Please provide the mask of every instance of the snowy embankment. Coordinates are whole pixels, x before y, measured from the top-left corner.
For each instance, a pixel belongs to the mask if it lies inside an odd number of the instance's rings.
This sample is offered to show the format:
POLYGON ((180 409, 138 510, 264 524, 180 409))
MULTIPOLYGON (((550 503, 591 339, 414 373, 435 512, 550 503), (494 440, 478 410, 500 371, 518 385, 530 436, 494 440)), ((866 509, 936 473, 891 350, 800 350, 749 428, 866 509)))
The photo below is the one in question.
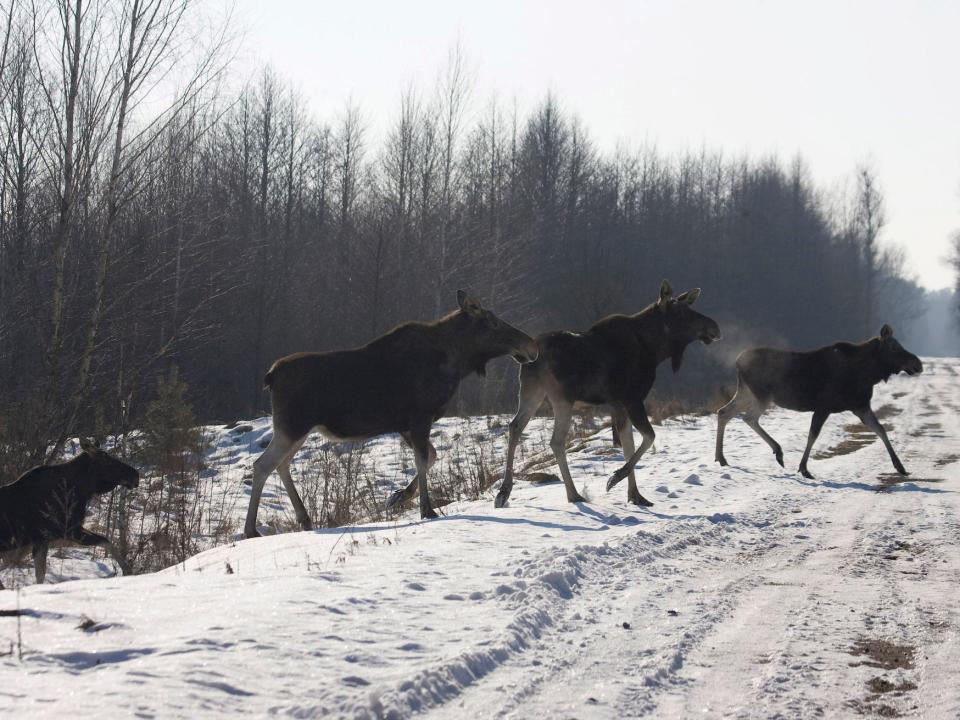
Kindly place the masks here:
MULTIPOLYGON (((390 523, 274 536, 214 548, 157 575, 72 581, 0 593, 0 611, 20 609, 21 617, 0 616, 0 664, 0 716, 44 717, 101 715, 180 717, 253 715, 405 717, 429 708, 439 717, 621 717, 648 714, 663 717, 796 717, 876 714, 950 718, 960 716, 960 689, 956 682, 960 620, 960 361, 931 359, 919 378, 899 377, 878 388, 875 409, 887 405, 901 412, 886 414, 893 442, 913 476, 904 482, 889 475, 891 467, 880 442, 861 443, 848 415, 829 420, 810 466, 817 480, 806 480, 793 471, 803 449, 809 416, 773 411, 762 423, 785 448, 789 470, 778 467, 766 445, 741 422, 730 423, 726 445, 729 469, 713 464, 714 418, 668 422, 658 430, 657 451, 639 465, 639 488, 657 504, 647 511, 626 505, 624 484, 604 494, 604 482, 622 460, 603 431, 570 456, 571 470, 592 501, 578 506, 565 504, 562 486, 517 482, 509 508, 495 511, 489 498, 445 507, 446 518, 424 523, 411 514, 390 523)), ((410 476, 397 467, 397 484, 410 476)))

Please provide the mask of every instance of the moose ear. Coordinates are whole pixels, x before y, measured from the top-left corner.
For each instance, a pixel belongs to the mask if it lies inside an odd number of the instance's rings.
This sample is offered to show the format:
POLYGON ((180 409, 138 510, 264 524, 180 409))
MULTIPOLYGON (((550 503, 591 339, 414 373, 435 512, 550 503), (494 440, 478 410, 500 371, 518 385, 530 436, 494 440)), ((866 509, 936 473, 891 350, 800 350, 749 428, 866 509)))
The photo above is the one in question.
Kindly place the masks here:
POLYGON ((893 336, 893 330, 889 324, 884 324, 880 331, 880 338, 883 340, 887 340, 893 336))
POLYGON ((483 309, 479 302, 462 290, 458 290, 457 297, 459 306, 465 313, 476 317, 482 315, 483 309))
POLYGON ((661 284, 658 303, 661 307, 665 307, 670 300, 673 294, 672 288, 668 280, 664 279, 661 284))
POLYGON ((694 288, 676 297, 676 302, 691 305, 698 299, 701 293, 701 288, 694 288))

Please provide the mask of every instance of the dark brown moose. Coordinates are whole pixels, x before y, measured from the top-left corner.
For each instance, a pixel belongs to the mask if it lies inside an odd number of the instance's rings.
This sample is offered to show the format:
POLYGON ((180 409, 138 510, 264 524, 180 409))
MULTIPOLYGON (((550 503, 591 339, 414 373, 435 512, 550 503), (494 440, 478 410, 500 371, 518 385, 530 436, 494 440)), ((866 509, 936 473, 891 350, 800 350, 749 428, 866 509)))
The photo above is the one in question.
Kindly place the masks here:
POLYGON ((609 404, 626 461, 607 482, 607 491, 628 476, 628 502, 644 506, 653 505, 637 490, 634 468, 641 456, 654 443, 655 435, 647 416, 644 401, 654 382, 657 366, 669 357, 674 373, 680 368, 685 347, 696 340, 708 344, 720 338, 720 329, 714 320, 693 310, 691 306, 700 295, 700 288, 693 289, 674 298, 670 284, 663 280, 658 301, 634 315, 612 315, 597 322, 584 333, 552 332, 537 337, 540 354, 538 361, 521 366, 519 408, 509 427, 509 440, 504 478, 495 501, 496 507, 503 507, 509 499, 513 482, 513 463, 516 447, 524 429, 546 397, 550 400, 554 416, 554 429, 550 445, 560 469, 569 502, 583 502, 572 481, 566 458, 565 444, 570 427, 574 403, 609 404), (634 451, 632 427, 636 427, 642 437, 640 448, 634 451))
POLYGON ((82 528, 89 501, 96 495, 110 492, 119 486, 134 488, 140 483, 138 471, 84 440, 81 451, 74 459, 61 464, 37 466, 19 476, 17 480, 0 488, 0 552, 16 556, 32 546, 36 581, 41 584, 45 579, 47 553, 50 543, 71 543, 86 546, 103 546, 114 556, 124 573, 129 569, 108 538, 82 528))
POLYGON ((798 469, 805 478, 813 478, 807 467, 810 452, 827 418, 833 413, 851 411, 882 440, 898 474, 908 475, 871 407, 874 385, 902 371, 912 376, 922 372, 922 363, 916 356, 904 349, 894 337, 891 327, 885 323, 878 336, 859 344, 840 342, 810 352, 795 352, 763 348, 746 349, 737 359, 738 387, 735 396, 718 411, 718 428, 715 459, 722 465, 728 465, 723 450, 724 431, 729 420, 738 415, 771 447, 779 464, 784 465, 781 446, 760 426, 759 419, 771 404, 799 412, 813 412, 807 444, 798 469))
POLYGON ((437 455, 429 440, 432 423, 442 416, 461 379, 474 372, 483 375, 487 361, 508 354, 521 363, 537 359, 537 344, 527 335, 499 319, 460 290, 458 297, 459 309, 431 323, 406 322, 366 345, 352 350, 293 354, 276 361, 265 377, 264 384, 271 392, 274 438, 256 462, 245 528, 246 537, 257 537, 256 517, 264 481, 274 469, 278 471, 302 528, 310 529, 313 525, 293 484, 289 464, 311 431, 316 430, 335 440, 362 439, 396 431, 414 451, 417 474, 407 487, 392 494, 386 506, 393 507, 419 494, 420 513, 423 518, 436 517, 427 492, 427 474, 437 455))

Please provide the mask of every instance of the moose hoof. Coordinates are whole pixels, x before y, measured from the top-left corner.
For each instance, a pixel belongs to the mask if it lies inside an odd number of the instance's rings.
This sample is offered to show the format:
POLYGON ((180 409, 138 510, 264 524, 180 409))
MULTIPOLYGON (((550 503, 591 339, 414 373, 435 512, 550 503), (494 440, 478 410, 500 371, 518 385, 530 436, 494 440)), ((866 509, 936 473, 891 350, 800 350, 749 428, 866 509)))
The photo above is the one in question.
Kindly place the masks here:
POLYGON ((715 459, 720 464, 720 466, 724 467, 728 466, 728 462, 726 461, 725 457, 721 456, 715 459))
POLYGON ((775 456, 776 460, 781 467, 785 467, 782 451, 778 453, 775 453, 775 456))
POLYGON ((896 471, 902 476, 908 476, 911 474, 904 468, 905 467, 901 464, 895 466, 896 471))
POLYGON ((586 503, 588 500, 578 493, 574 493, 574 496, 568 496, 567 500, 571 503, 586 503))
POLYGON ((608 480, 606 484, 606 491, 608 492, 615 486, 624 479, 625 476, 620 474, 619 472, 615 472, 608 480))
POLYGON ((509 494, 501 490, 497 495, 495 499, 495 508, 503 508, 506 506, 509 499, 509 494))
POLYGON ((804 468, 800 468, 800 472, 803 477, 804 477, 812 480, 816 478, 808 471, 806 467, 802 467, 804 468))
POLYGON ((634 505, 641 507, 652 507, 654 504, 643 496, 638 493, 634 496, 628 496, 628 502, 634 505))

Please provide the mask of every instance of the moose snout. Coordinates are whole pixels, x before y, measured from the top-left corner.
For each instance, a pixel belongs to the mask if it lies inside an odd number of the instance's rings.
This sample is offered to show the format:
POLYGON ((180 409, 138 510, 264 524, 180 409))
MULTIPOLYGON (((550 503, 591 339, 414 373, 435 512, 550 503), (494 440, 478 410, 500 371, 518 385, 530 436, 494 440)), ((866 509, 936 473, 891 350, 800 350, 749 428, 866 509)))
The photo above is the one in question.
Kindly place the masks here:
POLYGON ((140 478, 138 471, 134 470, 132 473, 127 475, 124 480, 121 484, 126 488, 130 489, 134 489, 138 487, 140 478))
POLYGON ((715 341, 722 339, 722 335, 718 326, 715 322, 714 324, 709 325, 701 335, 701 341, 705 344, 709 344, 715 341))
POLYGON ((919 358, 914 357, 906 364, 905 370, 908 375, 912 376, 917 375, 922 373, 923 369, 923 365, 919 358))

